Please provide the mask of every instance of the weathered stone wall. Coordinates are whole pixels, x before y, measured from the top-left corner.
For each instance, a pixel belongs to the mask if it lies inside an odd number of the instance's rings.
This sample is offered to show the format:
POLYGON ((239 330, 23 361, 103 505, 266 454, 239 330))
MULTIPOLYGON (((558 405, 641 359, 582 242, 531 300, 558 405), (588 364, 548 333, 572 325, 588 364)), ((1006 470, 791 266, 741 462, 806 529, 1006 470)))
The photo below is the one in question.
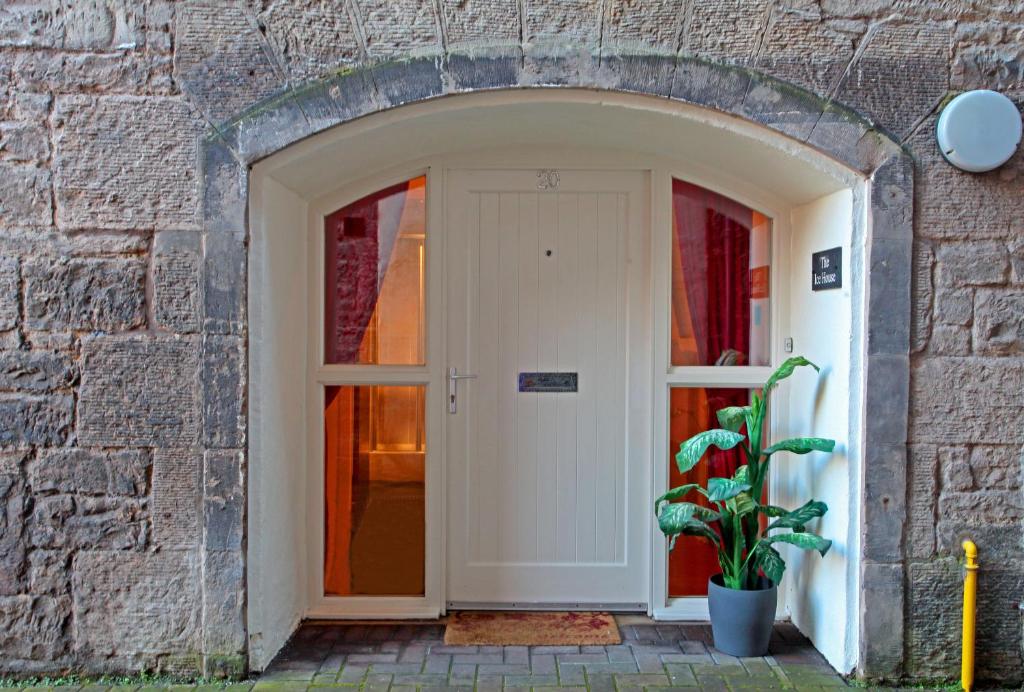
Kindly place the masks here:
MULTIPOLYGON (((909 461, 871 518, 891 527, 887 540, 871 544, 903 631, 877 633, 890 661, 872 669, 894 675, 956 676, 958 643, 959 540, 972 535, 982 548, 979 673, 1010 680, 1024 677, 1021 618, 1015 604, 1024 599, 1024 470, 1024 153, 993 174, 961 174, 941 161, 932 138, 936 112, 950 92, 993 87, 1024 103, 1024 3, 1019 0, 517 0, 187 0, 15 0, 0 7, 0 622, 0 668, 11 671, 139 668, 235 670, 244 665, 245 328, 243 235, 234 155, 248 161, 295 139, 357 110, 330 89, 292 109, 280 101, 323 74, 372 65, 347 83, 376 108, 477 84, 595 84, 670 95, 682 72, 702 70, 692 57, 758 70, 819 95, 822 103, 809 111, 760 86, 743 71, 710 73, 700 102, 757 120, 828 151, 852 125, 828 102, 846 103, 906 147, 915 161, 913 302, 906 311, 912 334, 910 409, 869 413, 909 420, 909 461), (228 122, 238 113, 276 98, 280 136, 228 122), (593 61, 619 70, 620 82, 604 85, 584 72, 593 61), (393 61, 410 57, 431 69, 398 69, 393 61), (225 146, 204 147, 201 139, 219 134, 225 146), (646 63, 645 54, 681 57, 646 63)), ((844 159, 867 172, 878 166, 865 135, 844 159)))

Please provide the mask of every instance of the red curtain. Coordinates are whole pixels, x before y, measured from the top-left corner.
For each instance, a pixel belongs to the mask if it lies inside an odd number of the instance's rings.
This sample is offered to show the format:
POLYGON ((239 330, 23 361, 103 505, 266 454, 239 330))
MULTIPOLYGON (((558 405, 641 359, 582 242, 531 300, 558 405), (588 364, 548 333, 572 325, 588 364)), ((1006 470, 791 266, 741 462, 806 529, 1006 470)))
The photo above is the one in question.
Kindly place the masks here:
POLYGON ((714 365, 725 350, 732 349, 743 355, 736 365, 746 364, 750 338, 750 241, 752 222, 752 210, 722 196, 681 180, 673 180, 673 201, 677 239, 691 322, 701 365, 714 365))

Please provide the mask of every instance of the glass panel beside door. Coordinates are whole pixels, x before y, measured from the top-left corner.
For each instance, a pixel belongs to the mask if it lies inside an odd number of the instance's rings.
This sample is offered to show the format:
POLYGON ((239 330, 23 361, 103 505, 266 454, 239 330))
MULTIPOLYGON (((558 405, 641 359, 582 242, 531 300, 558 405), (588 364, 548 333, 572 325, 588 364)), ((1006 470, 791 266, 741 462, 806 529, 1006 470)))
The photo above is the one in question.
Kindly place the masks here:
POLYGON ((327 596, 425 596, 426 360, 426 176, 421 176, 381 189, 324 216, 323 374, 318 384, 323 391, 324 495, 323 594, 327 596), (385 374, 397 365, 413 372, 411 381, 396 383, 385 374))

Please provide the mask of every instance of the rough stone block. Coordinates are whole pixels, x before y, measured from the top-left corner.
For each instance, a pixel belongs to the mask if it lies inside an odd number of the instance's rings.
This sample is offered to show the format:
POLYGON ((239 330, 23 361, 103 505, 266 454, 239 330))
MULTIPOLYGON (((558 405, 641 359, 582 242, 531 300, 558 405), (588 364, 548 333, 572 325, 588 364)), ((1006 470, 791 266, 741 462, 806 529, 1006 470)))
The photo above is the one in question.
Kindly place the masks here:
POLYGON ((225 121, 282 89, 284 85, 284 77, 260 31, 255 18, 243 2, 215 0, 193 0, 177 5, 175 16, 174 76, 183 89, 215 123, 225 121))
POLYGON ((18 259, 11 257, 0 257, 0 331, 6 331, 17 326, 20 316, 20 272, 18 259))
POLYGON ((567 0, 556 4, 542 0, 526 0, 523 4, 523 40, 528 43, 546 39, 555 39, 578 45, 596 44, 600 33, 602 21, 600 10, 602 3, 596 0, 567 0))
POLYGON ((332 3, 323 3, 311 0, 301 0, 297 2, 272 3, 257 16, 260 25, 266 27, 267 37, 280 61, 284 64, 293 79, 306 80, 340 67, 356 62, 361 55, 350 13, 345 5, 332 3))
POLYGON ((70 614, 69 598, 21 595, 9 597, 0 597, 0 649, 4 654, 0 659, 0 671, 15 672, 21 669, 16 664, 16 660, 52 661, 57 660, 69 649, 66 629, 70 614))
POLYGON ((0 156, 12 161, 31 162, 43 163, 49 157, 49 136, 45 127, 33 123, 16 122, 12 123, 0 123, 0 156))
POLYGON ((244 556, 241 551, 208 551, 204 553, 203 651, 217 659, 227 654, 237 654, 246 652, 245 603, 245 567, 244 556))
POLYGON ((79 329, 114 331, 133 329, 145 324, 145 262, 138 258, 118 259, 77 259, 45 257, 26 261, 23 265, 26 321, 28 328, 52 331, 79 329))
POLYGON ((939 491, 936 448, 932 445, 921 444, 908 446, 908 521, 907 544, 909 556, 917 558, 928 558, 934 554, 936 546, 936 500, 939 491))
POLYGON ((970 325, 974 317, 974 291, 970 288, 943 288, 936 291, 935 298, 935 321, 941 324, 961 326, 965 327, 970 325))
POLYGON ((101 2, 76 2, 64 3, 62 17, 65 31, 64 48, 80 50, 98 50, 140 46, 144 44, 145 10, 144 5, 130 0, 105 0, 101 2))
POLYGON ((183 333, 197 332, 201 327, 200 312, 202 308, 201 295, 202 248, 201 235, 193 232, 168 232, 158 232, 154 237, 152 265, 153 297, 153 316, 157 326, 168 331, 183 333))
POLYGON ((205 236, 204 279, 203 297, 204 301, 204 331, 214 334, 240 334, 244 332, 246 315, 246 286, 247 252, 244 235, 226 232, 209 232, 205 236))
POLYGON ((29 478, 34 492, 55 492, 64 494, 141 497, 147 492, 147 481, 151 464, 149 453, 143 450, 127 450, 107 451, 62 448, 41 451, 29 467, 29 478))
POLYGON ((157 449, 154 454, 152 507, 154 542, 163 549, 199 549, 201 535, 200 524, 201 518, 200 509, 202 501, 201 477, 202 473, 202 453, 191 450, 157 449))
POLYGON ((910 437, 912 441, 951 444, 1023 444, 1024 430, 1019 424, 1020 412, 1024 406, 1024 364, 1019 359, 981 358, 928 357, 915 360, 912 373, 910 437))
POLYGON ((59 97, 55 106, 55 192, 59 211, 57 221, 62 228, 110 228, 114 229, 161 228, 196 229, 199 197, 197 173, 198 163, 198 137, 202 129, 201 121, 186 101, 180 98, 126 97, 59 97))
POLYGON ((621 43, 641 44, 646 46, 659 48, 674 53, 679 49, 680 37, 686 16, 687 6, 677 0, 655 0, 651 2, 638 3, 628 0, 614 0, 606 4, 602 40, 602 45, 621 43))
POLYGON ((0 468, 0 595, 13 595, 23 592, 26 579, 25 569, 26 557, 24 538, 26 499, 26 491, 23 480, 17 468, 0 468))
POLYGON ((204 193, 203 198, 203 227, 206 232, 219 235, 232 234, 243 238, 246 232, 247 192, 248 188, 248 170, 235 156, 225 140, 219 137, 204 139, 201 144, 202 172, 204 193))
POLYGON ((1010 445, 1006 446, 974 445, 971 450, 970 463, 973 477, 977 488, 989 488, 1020 489, 1024 483, 1024 452, 1018 447, 1010 445))
POLYGON ((868 413, 865 422, 868 436, 872 443, 884 443, 903 446, 907 441, 909 372, 908 356, 896 355, 871 355, 868 360, 868 370, 865 391, 865 409, 868 413))
POLYGON ((490 44, 518 42, 520 35, 520 20, 519 3, 512 0, 442 0, 446 31, 449 47, 469 44, 486 45, 490 44))
POLYGON ((1005 245, 998 242, 967 242, 941 243, 936 248, 938 265, 937 280, 940 285, 955 287, 969 286, 996 285, 1005 283, 1009 267, 1009 254, 1005 245))
POLYGON ((728 62, 745 62, 752 58, 769 19, 772 5, 768 3, 756 3, 745 0, 716 0, 716 2, 699 2, 693 4, 691 10, 692 16, 683 39, 684 52, 706 59, 728 62))
POLYGON ((200 601, 198 583, 198 567, 195 554, 181 551, 163 551, 158 553, 138 554, 115 552, 81 552, 74 559, 73 590, 73 637, 76 653, 97 656, 174 653, 191 650, 196 644, 199 626, 200 601))
POLYGON ((917 240, 914 244, 912 267, 912 275, 911 294, 912 308, 910 328, 910 336, 911 352, 917 352, 923 349, 927 343, 931 332, 932 324, 933 303, 936 299, 933 284, 934 252, 929 242, 917 240))
POLYGON ((126 550, 139 551, 145 549, 148 539, 148 515, 145 501, 134 498, 104 497, 60 495, 49 495, 36 498, 33 504, 31 522, 29 529, 29 544, 35 548, 79 550, 97 549, 106 550, 126 550))
POLYGON ((911 564, 909 568, 907 654, 907 667, 913 674, 930 676, 955 677, 960 665, 960 630, 962 577, 955 558, 948 558, 923 563, 911 564))
POLYGON ((39 595, 53 595, 57 596, 70 595, 70 578, 71 574, 69 554, 61 550, 33 550, 29 555, 29 589, 32 594, 39 595))
POLYGON ((74 398, 69 395, 32 396, 23 394, 0 395, 0 447, 41 446, 53 446, 65 444, 72 429, 74 414, 74 398))
POLYGON ((77 378, 77 370, 74 363, 68 354, 42 351, 0 351, 0 391, 18 391, 40 393, 69 388, 77 378))
POLYGON ((169 56, 130 52, 102 53, 71 53, 28 52, 16 54, 14 62, 18 87, 30 91, 45 91, 50 90, 60 93, 125 94, 169 94, 174 92, 170 79, 171 68, 169 56))
POLYGON ((969 460, 969 449, 965 447, 943 447, 938 450, 939 465, 942 481, 942 489, 944 493, 950 491, 964 491, 971 490, 974 486, 969 460))
POLYGON ((862 559, 878 562, 896 562, 902 559, 904 530, 907 517, 907 449, 905 445, 889 444, 873 444, 865 450, 865 467, 870 470, 865 474, 862 501, 863 524, 862 533, 862 559))
POLYGON ((910 317, 912 313, 912 243, 909 235, 905 238, 872 238, 867 281, 869 285, 868 308, 871 319, 868 329, 868 354, 907 354, 910 341, 910 317))
POLYGON ((31 164, 17 163, 0 161, 0 228, 37 227, 48 227, 52 224, 53 207, 50 193, 51 175, 48 169, 38 168, 31 164))
POLYGON ((988 355, 1018 355, 1024 352, 1024 292, 981 289, 976 292, 974 309, 973 345, 976 352, 988 355))
POLYGON ((198 443, 202 412, 199 391, 200 344, 193 338, 98 338, 83 339, 82 381, 79 397, 79 439, 84 444, 103 446, 136 445, 186 448, 198 443))
MULTIPOLYGON (((951 88, 959 92, 975 89, 991 89, 1003 92, 1024 89, 1024 63, 1020 60, 1024 52, 1024 24, 1009 25, 996 21, 959 21, 956 25, 953 43, 953 56, 951 72, 951 88)), ((1018 5, 1018 20, 1021 15, 1018 5)))
POLYGON ((209 335, 204 339, 202 376, 204 412, 204 440, 208 448, 243 448, 245 439, 246 383, 244 363, 244 344, 240 338, 209 335))
POLYGON ((867 23, 862 21, 828 20, 816 12, 786 12, 784 8, 777 7, 768 22, 758 54, 753 59, 754 66, 769 74, 819 94, 828 93, 837 82, 852 59, 857 45, 867 30, 867 23))
POLYGON ((207 551, 238 551, 242 549, 244 538, 244 519, 245 505, 244 478, 244 455, 236 450, 219 450, 205 453, 204 488, 205 547, 207 551))
POLYGON ((947 94, 949 79, 948 55, 951 33, 950 24, 932 22, 925 24, 881 24, 872 29, 864 39, 867 43, 840 83, 836 96, 838 100, 865 114, 884 129, 901 139, 947 94))
POLYGON ((58 3, 48 2, 11 2, 0 6, 0 47, 25 47, 58 48, 64 43, 64 25, 56 11, 58 3))
POLYGON ((356 6, 361 17, 367 50, 372 58, 404 57, 416 52, 426 50, 441 51, 440 20, 437 14, 437 4, 431 0, 363 0, 356 6))
POLYGON ((861 597, 860 610, 861 620, 859 673, 864 676, 878 678, 897 678, 903 665, 904 621, 904 568, 902 564, 882 564, 864 561, 861 566, 861 597))
POLYGON ((972 343, 971 330, 966 327, 951 325, 936 325, 933 329, 926 353, 930 355, 943 356, 970 356, 972 351, 972 343))
POLYGON ((805 141, 811 146, 863 173, 872 173, 885 158, 886 154, 885 143, 863 118, 842 106, 832 103, 824 109, 821 117, 805 141))

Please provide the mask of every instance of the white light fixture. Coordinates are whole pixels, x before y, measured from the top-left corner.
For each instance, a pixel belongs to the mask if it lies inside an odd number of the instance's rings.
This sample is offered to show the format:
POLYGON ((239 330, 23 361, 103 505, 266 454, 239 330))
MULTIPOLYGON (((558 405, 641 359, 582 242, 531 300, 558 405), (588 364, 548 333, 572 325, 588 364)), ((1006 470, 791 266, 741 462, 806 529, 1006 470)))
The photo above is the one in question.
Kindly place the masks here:
POLYGON ((1002 165, 1014 154, 1021 140, 1022 134, 1021 114, 1011 100, 998 92, 987 90, 974 90, 958 95, 948 103, 940 115, 937 127, 937 139, 942 153, 951 164, 965 171, 976 172, 990 171, 1002 165))

